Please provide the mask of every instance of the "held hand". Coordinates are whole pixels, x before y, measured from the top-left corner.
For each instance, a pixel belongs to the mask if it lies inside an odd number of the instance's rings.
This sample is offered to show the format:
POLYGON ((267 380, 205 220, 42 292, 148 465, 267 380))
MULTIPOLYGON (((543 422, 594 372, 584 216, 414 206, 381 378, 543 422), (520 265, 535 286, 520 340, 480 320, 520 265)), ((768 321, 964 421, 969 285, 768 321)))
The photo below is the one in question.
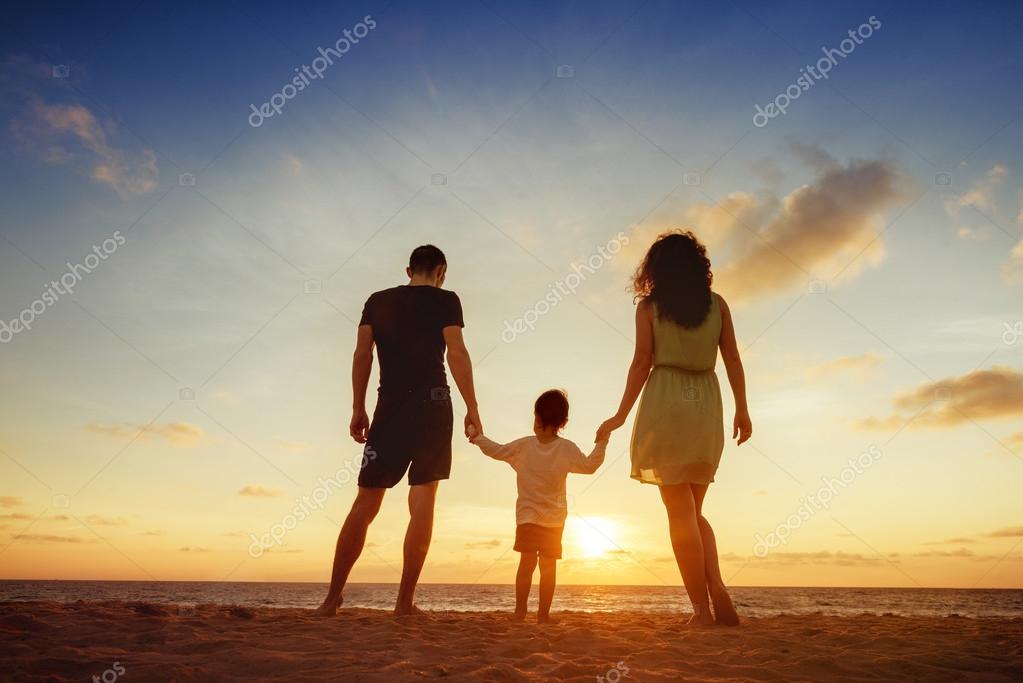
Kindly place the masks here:
POLYGON ((733 423, 733 438, 737 438, 737 445, 740 445, 748 440, 752 434, 752 425, 750 417, 747 411, 740 411, 736 413, 733 423))
POLYGON ((595 435, 595 443, 601 443, 608 440, 613 431, 621 427, 624 423, 625 419, 616 415, 602 422, 595 435))
POLYGON ((482 434, 483 430, 479 414, 477 410, 470 410, 467 414, 464 421, 465 435, 471 441, 478 435, 482 434))
POLYGON ((350 435, 356 442, 362 444, 366 443, 370 421, 365 409, 354 409, 350 424, 350 435))

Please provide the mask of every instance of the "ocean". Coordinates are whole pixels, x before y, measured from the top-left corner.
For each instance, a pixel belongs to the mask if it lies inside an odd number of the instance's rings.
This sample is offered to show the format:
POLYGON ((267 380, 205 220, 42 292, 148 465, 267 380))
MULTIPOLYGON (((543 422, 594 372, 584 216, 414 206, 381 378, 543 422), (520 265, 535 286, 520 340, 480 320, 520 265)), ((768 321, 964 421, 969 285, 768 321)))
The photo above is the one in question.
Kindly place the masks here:
MULTIPOLYGON (((914 616, 1023 617, 1023 590, 967 589, 735 587, 731 592, 739 613, 750 617, 815 613, 844 616, 866 613, 914 616)), ((200 604, 220 604, 278 608, 314 608, 321 602, 327 585, 316 583, 96 581, 44 581, 0 580, 0 601, 136 601, 189 607, 200 604)), ((690 605, 681 587, 649 586, 590 586, 566 585, 558 586, 553 609, 590 612, 636 611, 689 611, 690 605)), ((511 611, 515 602, 511 585, 479 584, 422 584, 417 591, 417 603, 426 610, 474 611, 511 611)), ((397 588, 395 584, 352 583, 345 590, 345 606, 378 609, 392 609, 397 588)), ((537 590, 534 585, 531 597, 534 610, 537 590)))

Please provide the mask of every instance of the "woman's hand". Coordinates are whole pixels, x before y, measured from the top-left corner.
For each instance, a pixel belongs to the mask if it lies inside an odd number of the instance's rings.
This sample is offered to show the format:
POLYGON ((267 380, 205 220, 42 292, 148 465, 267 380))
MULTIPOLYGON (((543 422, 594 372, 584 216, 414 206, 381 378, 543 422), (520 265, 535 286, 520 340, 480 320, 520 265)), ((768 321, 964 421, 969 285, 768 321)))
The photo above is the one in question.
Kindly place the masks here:
POLYGON ((602 422, 595 435, 595 443, 601 443, 607 441, 613 431, 621 427, 625 423, 625 418, 618 415, 616 415, 602 422))
POLYGON ((733 423, 733 438, 737 438, 737 445, 740 445, 748 440, 752 434, 752 425, 748 410, 736 411, 733 423))

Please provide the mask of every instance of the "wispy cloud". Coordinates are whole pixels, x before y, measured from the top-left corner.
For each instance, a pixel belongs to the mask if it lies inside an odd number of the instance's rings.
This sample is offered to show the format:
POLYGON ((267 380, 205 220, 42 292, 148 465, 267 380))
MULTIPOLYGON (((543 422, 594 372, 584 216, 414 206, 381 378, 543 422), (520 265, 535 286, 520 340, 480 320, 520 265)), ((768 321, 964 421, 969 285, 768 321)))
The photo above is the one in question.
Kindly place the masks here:
POLYGON ((204 553, 209 552, 209 549, 201 547, 193 547, 186 546, 178 548, 178 552, 200 553, 204 553))
POLYGON ((964 375, 925 383, 913 390, 896 397, 894 401, 894 412, 886 417, 871 417, 853 422, 853 426, 860 429, 885 429, 903 424, 915 415, 911 427, 950 427, 972 420, 1009 417, 1023 414, 1023 374, 1011 368, 994 365, 991 369, 974 371, 964 375))
POLYGON ((189 423, 173 422, 164 424, 155 423, 147 425, 129 424, 105 424, 95 423, 84 426, 86 430, 96 434, 122 439, 136 437, 141 438, 154 438, 165 441, 173 446, 186 448, 196 446, 202 439, 205 433, 199 426, 189 423))
POLYGON ((35 543, 74 544, 98 542, 94 539, 86 540, 76 536, 70 536, 49 534, 31 533, 19 534, 13 537, 20 541, 35 543))
POLYGON ((278 497, 282 495, 280 491, 258 485, 247 485, 238 491, 238 496, 249 497, 262 497, 266 498, 271 497, 278 497))
POLYGON ((464 547, 468 549, 487 548, 495 548, 501 546, 501 542, 495 538, 490 540, 466 543, 464 547))
POLYGON ((1009 284, 1018 284, 1023 283, 1023 239, 1012 248, 1008 261, 1002 267, 1000 273, 1004 281, 1009 284))
POLYGON ((1008 173, 1008 169, 1003 164, 995 164, 979 179, 973 183, 967 191, 962 194, 954 196, 945 202, 946 211, 953 217, 959 217, 961 210, 968 207, 972 207, 987 213, 995 212, 995 193, 1001 186, 1008 173))
POLYGON ((19 496, 0 496, 0 508, 10 509, 16 507, 22 507, 28 504, 19 496))
POLYGON ((1023 526, 1003 528, 986 534, 987 537, 996 538, 1008 538, 1023 537, 1023 526))
POLYGON ((884 355, 873 352, 868 352, 863 354, 839 357, 814 365, 809 366, 804 369, 804 373, 808 378, 817 379, 845 373, 861 376, 871 369, 876 367, 884 361, 884 355))

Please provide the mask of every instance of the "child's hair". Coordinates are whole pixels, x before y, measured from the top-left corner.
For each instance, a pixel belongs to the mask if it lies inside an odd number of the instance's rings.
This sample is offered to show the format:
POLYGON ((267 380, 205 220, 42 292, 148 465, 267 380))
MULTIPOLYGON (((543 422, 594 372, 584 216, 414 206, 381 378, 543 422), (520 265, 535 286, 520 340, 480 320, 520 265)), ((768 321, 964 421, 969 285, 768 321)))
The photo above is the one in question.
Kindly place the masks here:
POLYGON ((544 392, 536 399, 534 406, 534 413, 543 427, 553 427, 558 431, 568 422, 569 406, 567 395, 563 390, 552 389, 544 392))

